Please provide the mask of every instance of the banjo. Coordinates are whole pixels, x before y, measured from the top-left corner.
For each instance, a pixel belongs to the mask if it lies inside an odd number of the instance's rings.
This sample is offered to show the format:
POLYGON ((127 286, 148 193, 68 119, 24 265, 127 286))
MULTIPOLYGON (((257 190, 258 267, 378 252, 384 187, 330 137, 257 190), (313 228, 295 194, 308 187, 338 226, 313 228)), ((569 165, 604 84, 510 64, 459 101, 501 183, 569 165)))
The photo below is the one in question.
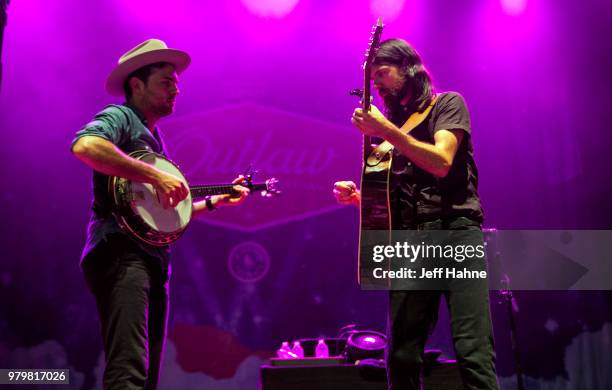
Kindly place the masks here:
MULTIPOLYGON (((236 193, 233 188, 235 184, 225 184, 188 186, 189 192, 188 196, 174 207, 164 208, 160 202, 153 184, 132 181, 121 177, 114 176, 109 178, 109 191, 115 217, 121 227, 133 236, 146 243, 155 246, 165 246, 175 241, 183 234, 191 220, 193 211, 192 202, 193 198, 236 193)), ((143 150, 130 153, 131 157, 149 164, 188 183, 176 164, 159 154, 143 150)), ((256 184, 252 182, 252 174, 247 174, 245 182, 240 185, 248 188, 253 192, 259 192, 266 198, 280 193, 276 187, 278 180, 274 178, 269 179, 262 183, 256 184)))

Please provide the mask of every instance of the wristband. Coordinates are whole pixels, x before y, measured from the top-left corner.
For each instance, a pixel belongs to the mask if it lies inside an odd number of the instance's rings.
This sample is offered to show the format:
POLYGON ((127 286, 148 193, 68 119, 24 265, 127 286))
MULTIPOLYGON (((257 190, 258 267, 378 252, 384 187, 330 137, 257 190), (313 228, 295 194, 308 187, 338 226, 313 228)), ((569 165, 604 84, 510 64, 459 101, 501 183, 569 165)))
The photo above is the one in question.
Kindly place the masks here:
POLYGON ((205 204, 208 211, 214 211, 216 208, 213 203, 212 201, 212 197, 207 197, 205 201, 205 204))

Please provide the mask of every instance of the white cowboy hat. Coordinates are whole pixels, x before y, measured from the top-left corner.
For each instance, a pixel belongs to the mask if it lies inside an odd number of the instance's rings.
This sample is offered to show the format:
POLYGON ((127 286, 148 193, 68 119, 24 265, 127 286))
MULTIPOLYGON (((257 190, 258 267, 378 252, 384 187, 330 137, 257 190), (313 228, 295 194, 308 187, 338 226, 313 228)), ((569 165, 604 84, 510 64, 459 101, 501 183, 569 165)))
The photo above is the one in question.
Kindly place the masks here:
POLYGON ((109 94, 116 96, 121 96, 124 94, 123 85, 127 76, 136 70, 144 66, 159 62, 167 62, 175 66, 175 71, 179 74, 187 68, 191 61, 190 56, 185 52, 174 49, 169 49, 163 41, 156 39, 150 39, 135 47, 126 53, 119 59, 118 64, 108 77, 106 83, 106 89, 109 94))

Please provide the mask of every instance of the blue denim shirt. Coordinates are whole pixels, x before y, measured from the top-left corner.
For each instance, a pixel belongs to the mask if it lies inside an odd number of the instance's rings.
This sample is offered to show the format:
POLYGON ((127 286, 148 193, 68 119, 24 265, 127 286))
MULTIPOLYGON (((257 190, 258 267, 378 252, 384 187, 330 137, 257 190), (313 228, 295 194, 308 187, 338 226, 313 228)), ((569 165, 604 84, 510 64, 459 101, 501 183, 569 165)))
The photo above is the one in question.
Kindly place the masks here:
MULTIPOLYGON (((137 150, 148 150, 165 155, 164 146, 157 127, 153 133, 147 128, 146 119, 133 107, 125 103, 124 105, 109 105, 95 115, 94 119, 77 132, 72 143, 72 148, 78 139, 84 136, 96 136, 110 141, 127 154, 137 150)), ((92 212, 87 231, 87 239, 81 257, 81 262, 99 243, 108 239, 110 235, 115 233, 127 235, 132 238, 129 234, 123 231, 112 214, 111 199, 108 190, 108 176, 93 170, 93 193, 92 212)), ((135 242, 148 254, 165 261, 169 261, 169 246, 155 247, 142 242, 134 238, 135 242)))

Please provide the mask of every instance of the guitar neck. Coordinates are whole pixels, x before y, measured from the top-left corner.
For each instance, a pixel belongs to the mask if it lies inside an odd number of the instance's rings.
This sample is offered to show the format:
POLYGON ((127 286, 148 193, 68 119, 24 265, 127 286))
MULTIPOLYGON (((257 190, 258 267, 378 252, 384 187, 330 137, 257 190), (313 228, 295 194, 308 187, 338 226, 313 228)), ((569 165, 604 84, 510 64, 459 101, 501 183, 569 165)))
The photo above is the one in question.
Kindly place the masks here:
POLYGON ((370 76, 369 71, 370 73, 369 67, 365 70, 364 75, 364 86, 362 100, 363 111, 367 113, 370 109, 371 101, 371 85, 370 76))
MULTIPOLYGON (((208 185, 194 186, 190 188, 191 195, 195 198, 216 195, 223 195, 227 194, 232 195, 236 194, 236 192, 233 188, 235 184, 229 184, 225 185, 208 185)), ((267 186, 264 182, 260 184, 252 184, 247 187, 253 192, 259 192, 267 190, 267 186)))
MULTIPOLYGON (((368 66, 364 72, 364 86, 362 98, 362 108, 364 112, 370 111, 371 101, 371 85, 370 70, 368 66)), ((365 145, 371 145, 371 137, 364 134, 364 141, 365 145)), ((367 148, 364 148, 364 152, 365 152, 367 148)))
POLYGON ((370 76, 371 67, 374 61, 380 43, 383 27, 382 18, 378 18, 377 22, 373 27, 368 48, 366 52, 366 58, 363 65, 364 75, 364 86, 362 100, 362 107, 364 112, 370 111, 371 101, 371 74, 370 76))

